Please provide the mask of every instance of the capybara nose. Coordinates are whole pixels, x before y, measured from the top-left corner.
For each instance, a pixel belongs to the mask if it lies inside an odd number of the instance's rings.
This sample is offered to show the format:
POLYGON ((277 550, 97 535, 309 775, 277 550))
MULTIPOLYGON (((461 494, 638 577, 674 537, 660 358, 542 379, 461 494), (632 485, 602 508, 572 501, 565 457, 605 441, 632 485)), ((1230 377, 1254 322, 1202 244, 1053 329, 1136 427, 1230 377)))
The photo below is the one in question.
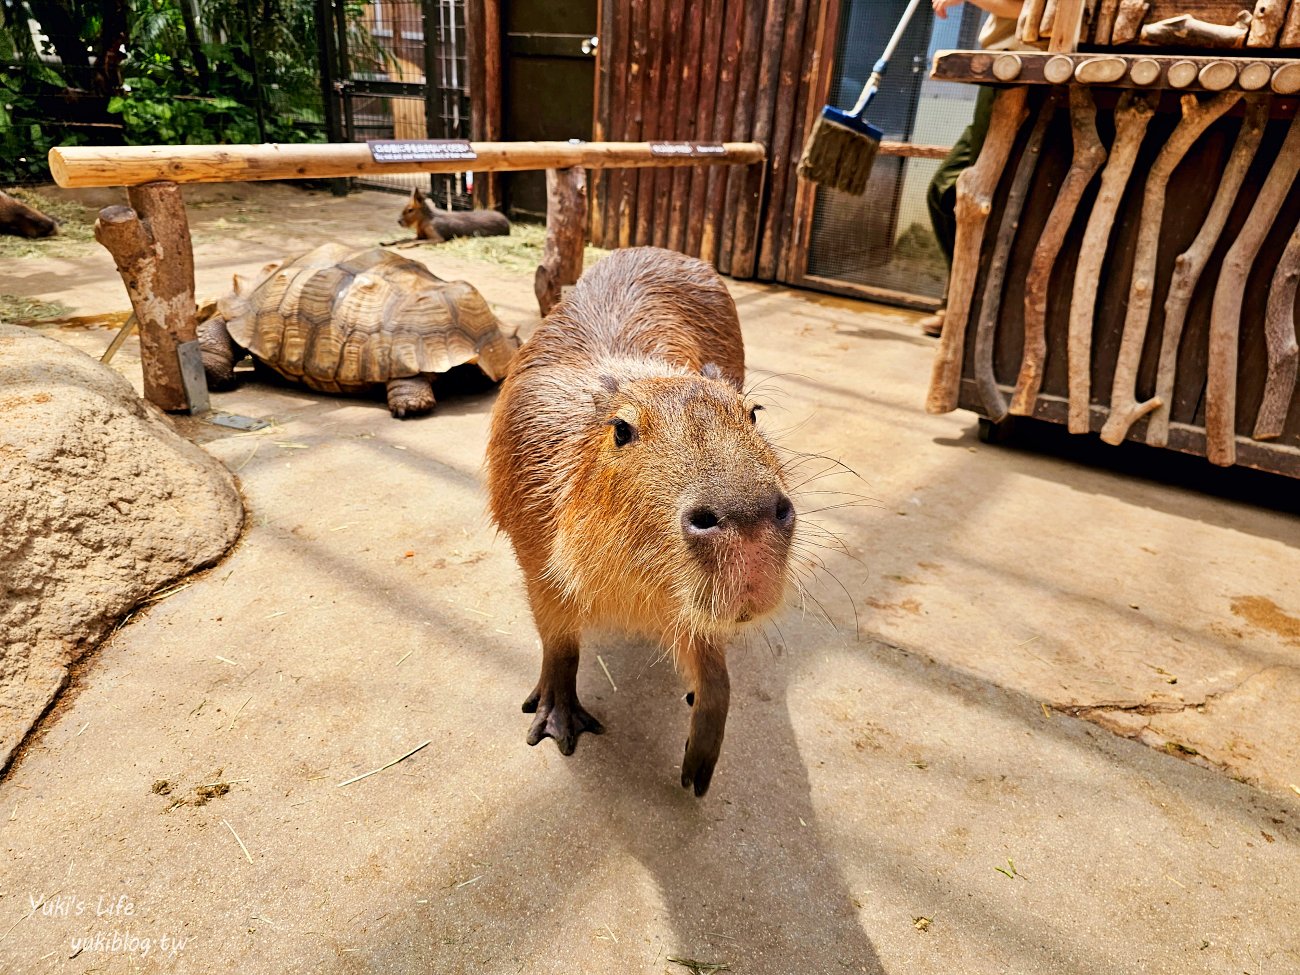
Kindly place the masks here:
POLYGON ((775 527, 782 535, 789 536, 794 531, 795 513, 790 499, 781 491, 775 490, 763 499, 747 499, 729 504, 701 504, 690 507, 682 515, 683 532, 688 539, 705 540, 720 534, 728 524, 747 530, 767 523, 775 527))

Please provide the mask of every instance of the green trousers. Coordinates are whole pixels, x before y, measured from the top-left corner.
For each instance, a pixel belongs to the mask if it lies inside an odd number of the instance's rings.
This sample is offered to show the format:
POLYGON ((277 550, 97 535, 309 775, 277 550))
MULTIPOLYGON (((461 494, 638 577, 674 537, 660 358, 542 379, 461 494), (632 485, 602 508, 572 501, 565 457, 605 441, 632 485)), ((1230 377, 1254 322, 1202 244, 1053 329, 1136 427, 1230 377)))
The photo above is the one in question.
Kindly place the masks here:
POLYGON ((955 204, 956 200, 956 184, 959 174, 977 161, 988 132, 996 89, 980 86, 973 119, 941 164, 928 189, 927 202, 935 235, 950 267, 952 263, 956 236, 955 204))

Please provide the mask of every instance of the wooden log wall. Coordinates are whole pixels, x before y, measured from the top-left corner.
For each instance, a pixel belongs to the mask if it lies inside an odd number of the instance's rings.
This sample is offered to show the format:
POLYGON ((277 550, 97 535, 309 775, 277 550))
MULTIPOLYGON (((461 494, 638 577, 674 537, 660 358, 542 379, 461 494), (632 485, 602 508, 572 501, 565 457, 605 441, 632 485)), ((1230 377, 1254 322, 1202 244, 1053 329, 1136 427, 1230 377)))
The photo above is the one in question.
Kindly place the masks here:
POLYGON ((840 0, 602 0, 595 126, 596 139, 693 142, 758 141, 769 147, 765 174, 741 167, 703 167, 655 172, 612 171, 592 174, 590 231, 593 243, 607 247, 650 244, 672 248, 712 262, 723 272, 741 278, 795 280, 800 272, 812 205, 812 193, 794 174, 805 137, 826 99, 839 23, 840 0))
POLYGON ((997 237, 1010 247, 1009 267, 1030 268, 1045 237, 1057 248, 1050 224, 1075 159, 1075 136, 1093 130, 1084 99, 1076 97, 1071 109, 1051 103, 1052 90, 1033 86, 1007 92, 1029 92, 1031 118, 1041 127, 1044 104, 1051 115, 1042 153, 1018 215, 1015 181, 1036 129, 1008 108, 1008 120, 1020 130, 1001 176, 977 258, 960 262, 976 270, 965 311, 951 308, 968 327, 944 340, 961 363, 960 378, 936 370, 929 409, 968 408, 989 416, 989 384, 1001 396, 1012 396, 1028 359, 1041 373, 1041 387, 1010 410, 1063 424, 1070 415, 1074 432, 1095 431, 1111 442, 1127 439, 1199 454, 1220 465, 1237 463, 1300 477, 1300 389, 1296 382, 1296 268, 1300 260, 1300 128, 1297 99, 1265 95, 1152 93, 1145 95, 1088 87, 1086 100, 1096 100, 1096 133, 1110 157, 1103 178, 1090 178, 1055 258, 1044 310, 1045 363, 1026 340, 1026 310, 1038 307, 1024 274, 1008 275, 1003 287, 988 288, 997 272, 997 237), (1110 205, 1133 217, 1106 224, 1105 241, 1084 244, 1095 210, 1110 205), (1087 361, 1075 361, 1071 318, 1088 329, 1087 361), (990 316, 984 351, 992 360, 981 364, 975 324, 990 316), (1096 279, 1097 288, 1082 289, 1087 307, 1079 308, 1078 276, 1096 279), (1134 130, 1130 147, 1117 134, 1117 125, 1134 130), (1123 120, 1142 114, 1141 126, 1123 120))

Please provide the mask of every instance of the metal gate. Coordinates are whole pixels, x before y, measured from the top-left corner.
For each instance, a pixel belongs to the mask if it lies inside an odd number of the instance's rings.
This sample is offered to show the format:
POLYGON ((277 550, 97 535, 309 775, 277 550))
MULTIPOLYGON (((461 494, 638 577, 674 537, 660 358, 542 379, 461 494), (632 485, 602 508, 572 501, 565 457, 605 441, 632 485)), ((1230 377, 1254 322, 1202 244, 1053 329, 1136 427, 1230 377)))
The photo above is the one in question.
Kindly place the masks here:
MULTIPOLYGON (((322 57, 322 83, 325 93, 326 121, 331 141, 359 142, 374 139, 470 138, 470 113, 465 51, 465 0, 318 0, 317 13, 322 57)), ((467 173, 358 176, 357 181, 372 187, 403 192, 415 187, 428 190, 440 206, 449 209, 470 209, 471 174, 467 173)))

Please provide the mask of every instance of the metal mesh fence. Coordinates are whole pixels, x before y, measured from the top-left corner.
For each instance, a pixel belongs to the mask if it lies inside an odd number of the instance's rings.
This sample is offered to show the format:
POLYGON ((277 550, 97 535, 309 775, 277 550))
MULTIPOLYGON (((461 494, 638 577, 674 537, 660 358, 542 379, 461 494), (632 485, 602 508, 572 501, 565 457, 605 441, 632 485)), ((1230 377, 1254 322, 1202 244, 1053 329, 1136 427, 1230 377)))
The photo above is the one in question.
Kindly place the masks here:
MULTIPOLYGON (((808 262, 808 274, 923 300, 936 301, 944 295, 948 269, 931 228, 925 193, 940 164, 936 160, 877 158, 868 190, 861 198, 826 189, 818 190, 808 262)), ((882 89, 867 113, 872 123, 883 130, 887 139, 930 145, 952 145, 971 120, 976 92, 973 87, 929 80, 928 66, 935 50, 975 47, 984 13, 968 3, 944 20, 919 15, 912 23, 888 72, 882 89)), ((905 0, 848 0, 841 35, 832 98, 835 105, 850 106, 859 95, 885 42, 906 5, 905 0)))
MULTIPOLYGON (((333 38, 336 69, 339 76, 334 86, 340 102, 340 138, 348 142, 375 139, 470 138, 470 123, 464 0, 370 0, 347 4, 355 13, 354 29, 333 38)), ((364 176, 357 181, 371 187, 400 191, 419 188, 428 190, 439 205, 447 209, 470 209, 472 176, 468 173, 425 175, 364 176)))

